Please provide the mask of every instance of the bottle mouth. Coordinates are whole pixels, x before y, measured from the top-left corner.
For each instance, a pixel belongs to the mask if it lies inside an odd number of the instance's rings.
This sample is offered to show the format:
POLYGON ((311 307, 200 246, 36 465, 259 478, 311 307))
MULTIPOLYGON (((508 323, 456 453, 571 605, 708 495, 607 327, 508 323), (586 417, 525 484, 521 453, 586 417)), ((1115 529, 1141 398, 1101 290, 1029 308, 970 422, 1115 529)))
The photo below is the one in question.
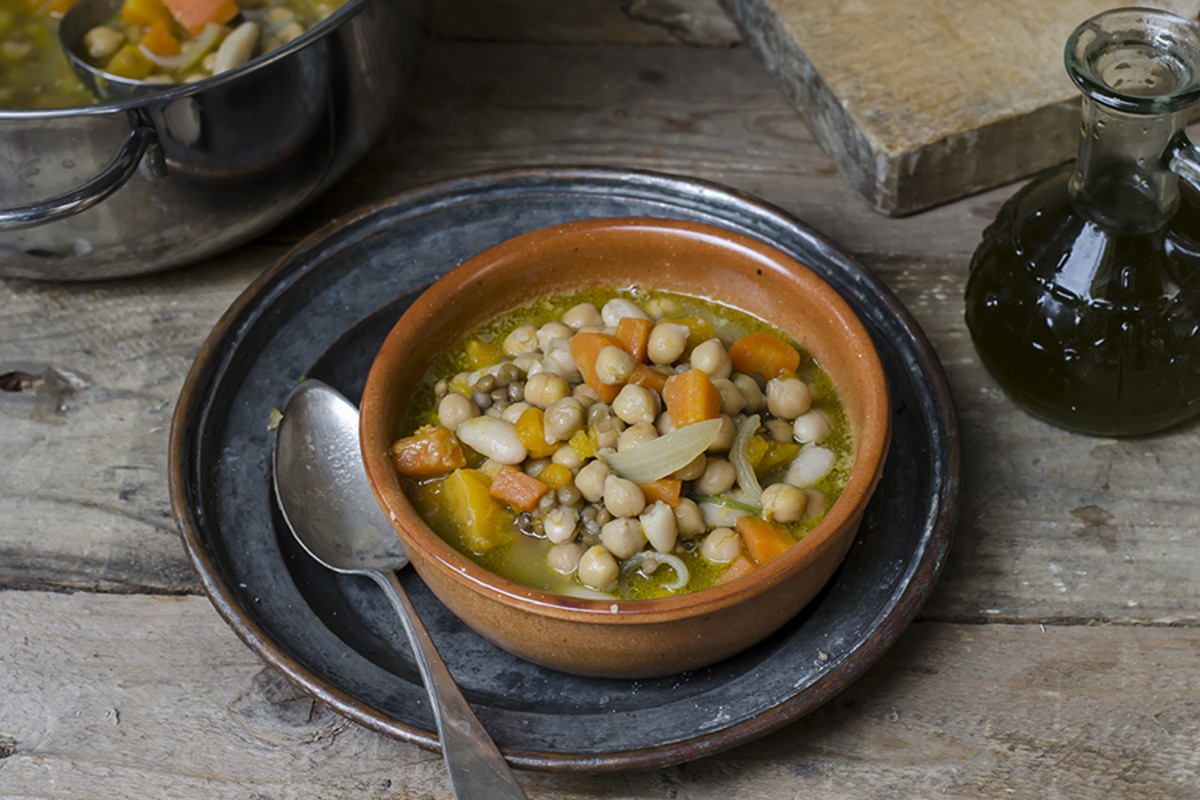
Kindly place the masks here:
POLYGON ((1097 102, 1119 110, 1134 113, 1162 113, 1182 110, 1200 98, 1200 26, 1168 12, 1143 8, 1124 8, 1101 13, 1082 23, 1067 40, 1064 57, 1068 73, 1082 91, 1097 102))

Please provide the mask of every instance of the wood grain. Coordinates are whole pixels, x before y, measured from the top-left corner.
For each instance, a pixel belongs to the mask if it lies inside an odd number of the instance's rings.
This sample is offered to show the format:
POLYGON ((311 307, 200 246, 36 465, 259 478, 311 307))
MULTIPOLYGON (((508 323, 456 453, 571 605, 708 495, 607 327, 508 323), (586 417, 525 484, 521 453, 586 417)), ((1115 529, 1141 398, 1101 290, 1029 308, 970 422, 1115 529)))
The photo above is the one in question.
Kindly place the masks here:
MULTIPOLYGON (((725 0, 725 5, 792 103, 803 113, 817 140, 831 153, 842 175, 878 210, 887 214, 908 214, 1025 176, 1074 157, 1077 143, 1079 95, 1064 70, 1061 52, 1073 28, 1100 11, 1124 5, 1103 0, 969 0, 927 0, 918 4, 874 0, 725 0)), ((1158 7, 1194 19, 1200 7, 1195 0, 1159 2, 1158 7)))
MULTIPOLYGON (((1189 798, 1200 790, 1200 687, 1193 664, 1200 655, 1200 632, 1173 629, 918 624, 858 683, 805 720, 723 755, 665 770, 594 777, 520 773, 531 798, 618 800, 831 797, 1054 797, 1189 798)), ((0 631, 17 646, 0 649, 0 741, 11 754, 0 758, 0 796, 18 798, 301 798, 346 796, 409 800, 450 797, 438 756, 367 732, 299 694, 245 650, 202 598, 42 594, 11 591, 0 594, 0 631)))

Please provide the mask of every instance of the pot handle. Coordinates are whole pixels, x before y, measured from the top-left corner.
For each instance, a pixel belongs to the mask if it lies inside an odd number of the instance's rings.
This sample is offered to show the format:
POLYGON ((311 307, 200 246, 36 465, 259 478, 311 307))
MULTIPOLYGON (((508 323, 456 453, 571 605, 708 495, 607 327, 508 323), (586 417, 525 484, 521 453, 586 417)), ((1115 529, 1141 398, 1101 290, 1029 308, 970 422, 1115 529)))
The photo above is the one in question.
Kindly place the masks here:
POLYGON ((137 169, 142 158, 156 139, 154 130, 142 122, 134 112, 130 112, 130 133, 120 150, 108 165, 95 176, 79 186, 59 195, 29 204, 11 207, 0 206, 0 232, 24 229, 54 222, 87 210, 107 198, 129 180, 137 169))

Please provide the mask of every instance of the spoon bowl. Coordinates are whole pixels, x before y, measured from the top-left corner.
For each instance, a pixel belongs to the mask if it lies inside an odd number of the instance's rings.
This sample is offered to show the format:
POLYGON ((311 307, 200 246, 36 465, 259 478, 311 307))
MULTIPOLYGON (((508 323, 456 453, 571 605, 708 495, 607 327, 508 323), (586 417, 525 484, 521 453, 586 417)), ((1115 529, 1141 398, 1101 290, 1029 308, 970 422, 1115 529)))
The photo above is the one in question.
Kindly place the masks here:
POLYGON ((145 95, 173 88, 174 84, 132 80, 114 75, 90 63, 85 56, 84 36, 93 28, 107 23, 120 12, 124 0, 78 0, 62 18, 58 28, 58 34, 60 45, 81 81, 100 100, 118 100, 145 95))
POLYGON ((282 419, 276 430, 272 467, 275 494, 285 522, 301 546, 316 560, 333 571, 369 577, 386 592, 403 625, 427 689, 451 783, 456 797, 462 800, 525 800, 526 796, 496 746, 464 698, 395 573, 409 563, 399 538, 379 507, 368 482, 359 447, 359 411, 338 392, 320 381, 306 380, 296 387, 287 399, 282 419))

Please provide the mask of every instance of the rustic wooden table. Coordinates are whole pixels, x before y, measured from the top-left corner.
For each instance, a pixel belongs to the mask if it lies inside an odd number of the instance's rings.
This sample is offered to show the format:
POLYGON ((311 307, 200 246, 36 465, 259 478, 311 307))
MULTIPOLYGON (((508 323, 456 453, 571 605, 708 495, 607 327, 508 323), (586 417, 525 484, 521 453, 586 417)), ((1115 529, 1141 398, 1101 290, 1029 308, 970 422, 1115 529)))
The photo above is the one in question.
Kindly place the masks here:
POLYGON ((981 368, 964 329, 961 301, 969 254, 1011 186, 901 221, 879 217, 845 185, 712 0, 445 1, 439 4, 413 100, 382 143, 321 202, 257 243, 198 266, 140 279, 82 286, 0 280, 0 373, 19 370, 44 378, 26 390, 0 393, 0 798, 450 798, 439 756, 359 728, 297 692, 246 648, 215 614, 184 559, 166 495, 167 430, 179 388, 199 345, 229 302, 296 239, 332 216, 429 180, 489 168, 531 164, 611 164, 687 174, 726 183, 781 205, 843 244, 886 280, 923 326, 943 360, 956 396, 964 437, 963 507, 956 541, 935 594, 899 642, 865 677, 817 712, 769 736, 721 755, 659 771, 594 777, 522 773, 533 798, 1053 797, 1188 798, 1200 796, 1200 425, 1137 440, 1086 439, 1046 426, 1015 410, 981 368))

